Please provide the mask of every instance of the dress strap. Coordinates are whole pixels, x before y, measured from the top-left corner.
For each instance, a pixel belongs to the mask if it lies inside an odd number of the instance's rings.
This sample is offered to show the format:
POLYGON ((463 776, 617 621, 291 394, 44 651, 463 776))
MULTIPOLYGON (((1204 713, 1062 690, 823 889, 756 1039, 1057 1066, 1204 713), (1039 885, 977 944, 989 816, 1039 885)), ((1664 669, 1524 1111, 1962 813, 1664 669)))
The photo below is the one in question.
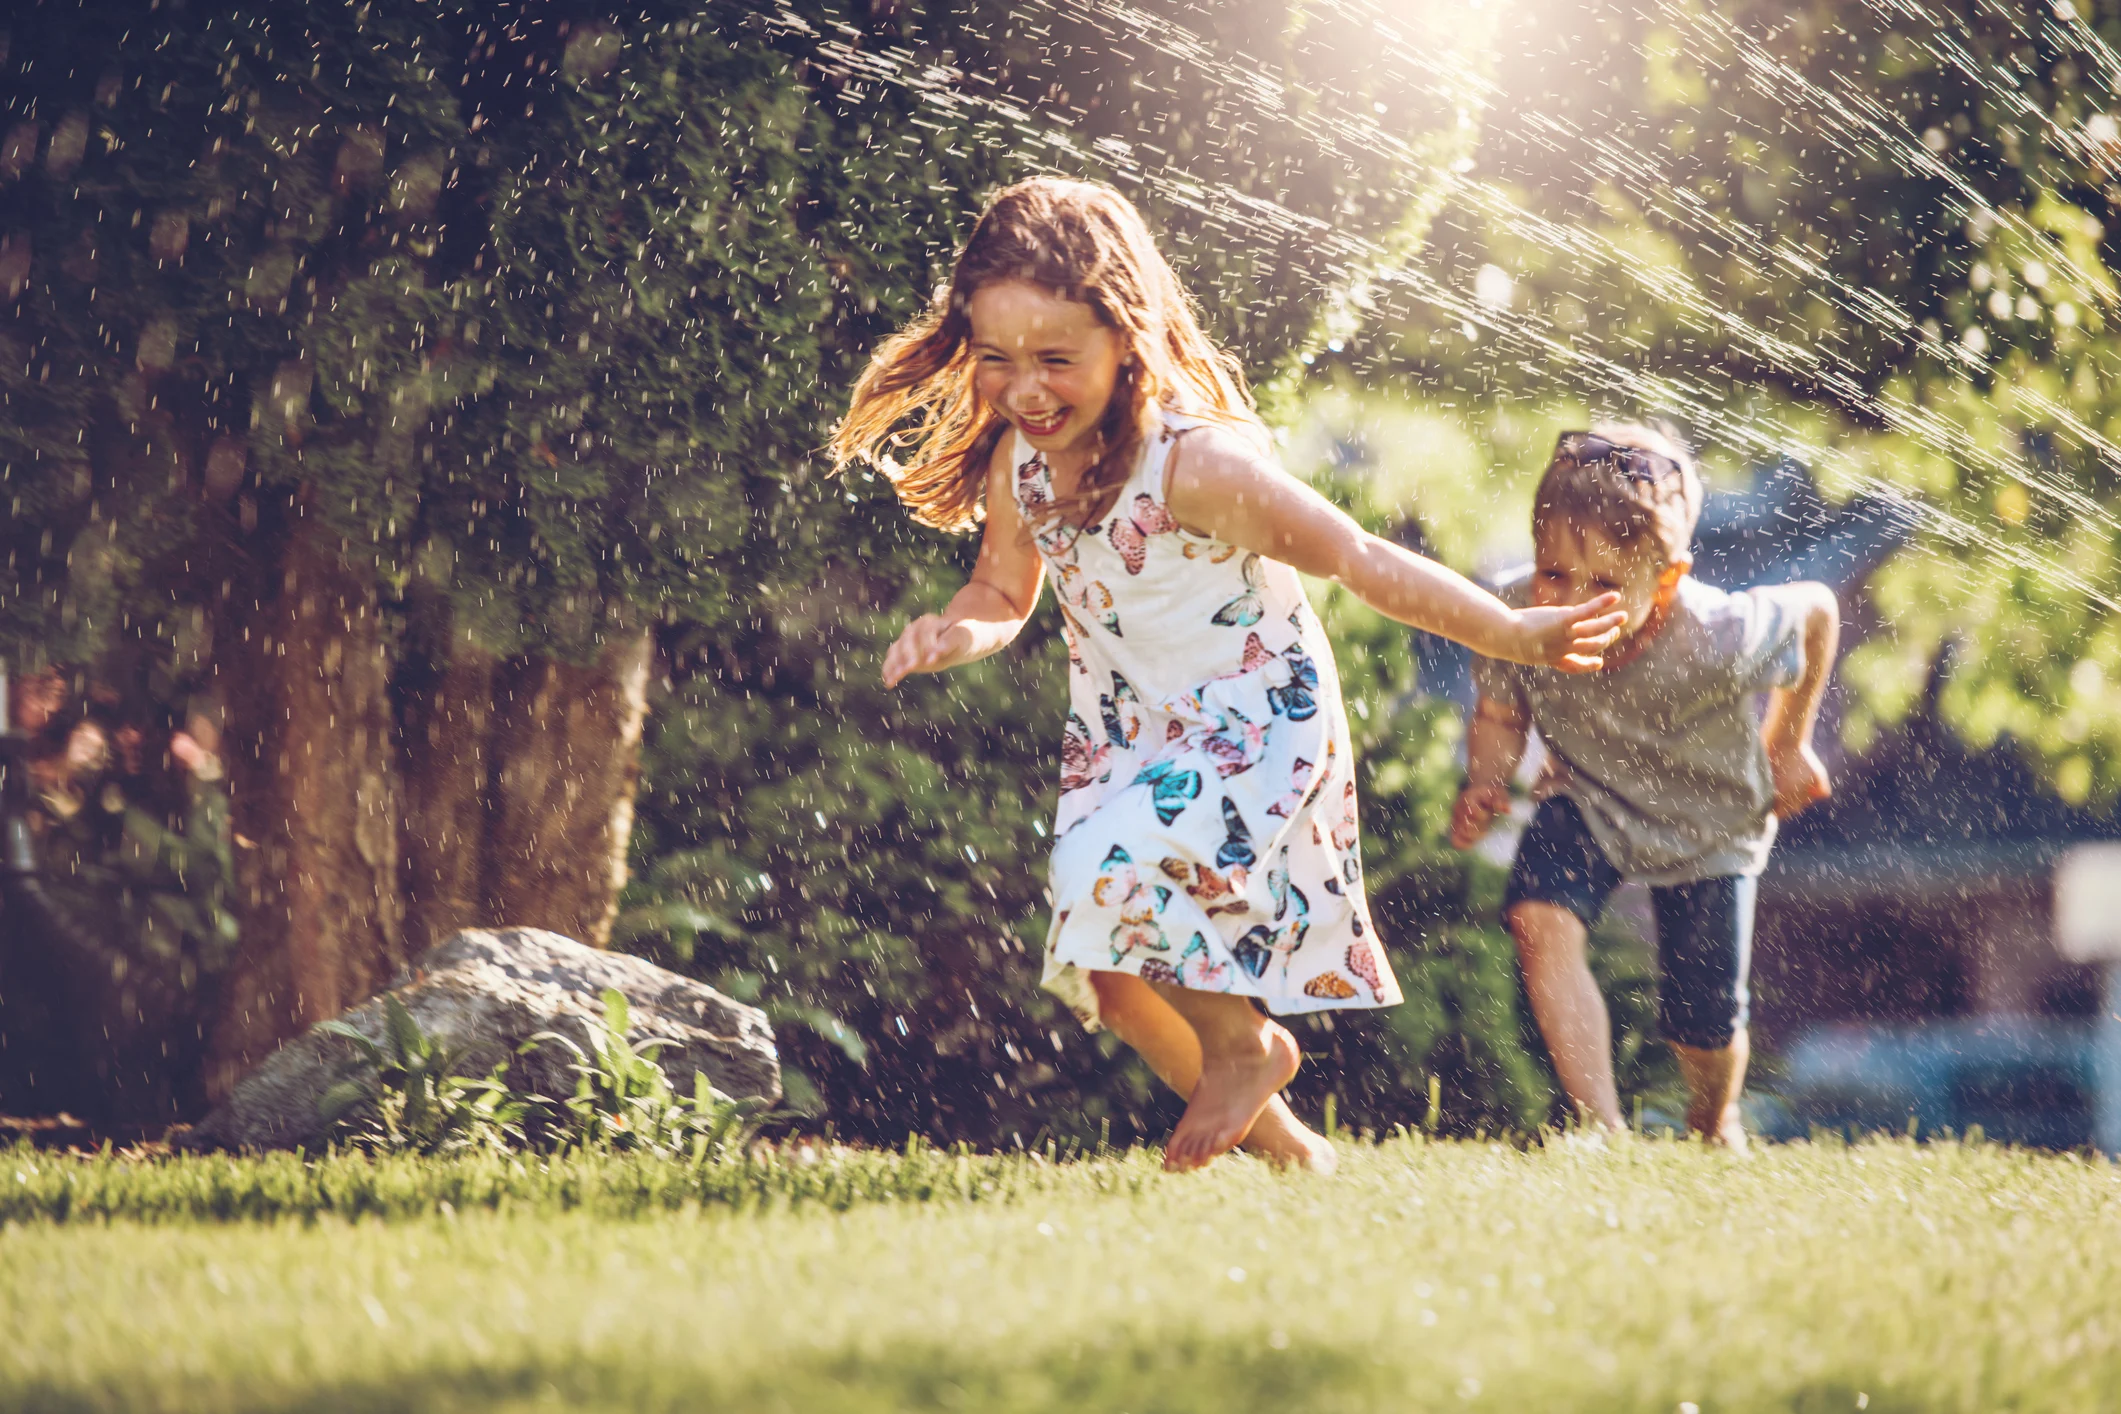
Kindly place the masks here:
POLYGON ((1169 475, 1170 461, 1182 434, 1208 424, 1205 419, 1163 408, 1161 412, 1161 430, 1152 437, 1144 451, 1137 477, 1141 484, 1136 488, 1146 493, 1159 505, 1168 505, 1169 475))

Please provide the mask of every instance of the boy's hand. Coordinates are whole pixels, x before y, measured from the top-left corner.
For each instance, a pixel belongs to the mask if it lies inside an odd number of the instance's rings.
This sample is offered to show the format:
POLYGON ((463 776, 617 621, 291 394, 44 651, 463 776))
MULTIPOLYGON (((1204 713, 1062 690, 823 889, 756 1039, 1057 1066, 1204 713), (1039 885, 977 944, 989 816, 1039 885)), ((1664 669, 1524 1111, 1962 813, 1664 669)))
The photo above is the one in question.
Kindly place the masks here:
POLYGON ((970 649, 970 634, 961 624, 937 614, 926 614, 910 622, 887 652, 882 671, 884 686, 894 688, 910 674, 942 672, 962 661, 970 649))
POLYGON ((1499 783, 1468 784, 1461 792, 1454 807, 1450 833, 1451 843, 1458 849, 1469 849, 1486 834, 1495 817, 1508 811, 1510 807, 1510 795, 1506 786, 1499 783))
POLYGON ((1603 665, 1603 656, 1627 621, 1618 593, 1607 593, 1580 605, 1514 610, 1520 638, 1518 661, 1574 673, 1597 672, 1603 665))
POLYGON ((1808 740, 1771 745, 1768 753, 1775 791, 1774 812, 1779 817, 1787 819, 1831 795, 1831 787, 1825 768, 1808 740))

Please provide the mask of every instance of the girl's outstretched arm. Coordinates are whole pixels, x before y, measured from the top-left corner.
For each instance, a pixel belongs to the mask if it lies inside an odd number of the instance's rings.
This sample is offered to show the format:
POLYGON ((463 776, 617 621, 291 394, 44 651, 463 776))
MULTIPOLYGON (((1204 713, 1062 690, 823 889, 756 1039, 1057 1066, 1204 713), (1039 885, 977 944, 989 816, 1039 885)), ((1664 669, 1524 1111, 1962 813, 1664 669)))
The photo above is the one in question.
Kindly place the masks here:
POLYGON ((1174 452, 1166 500, 1174 517, 1187 529, 1286 563, 1302 572, 1341 583, 1374 608, 1392 618, 1463 643, 1488 657, 1579 672, 1595 671, 1625 618, 1613 593, 1570 607, 1514 609, 1451 569, 1368 533, 1313 489, 1282 470, 1236 433, 1216 426, 1189 431, 1174 452))
POLYGON ((885 686, 894 688, 910 674, 938 672, 991 655, 1014 640, 1035 606, 1044 569, 1021 520, 1009 479, 1009 438, 1004 437, 990 461, 982 546, 971 578, 953 597, 943 613, 922 615, 908 624, 888 651, 881 671, 885 686))

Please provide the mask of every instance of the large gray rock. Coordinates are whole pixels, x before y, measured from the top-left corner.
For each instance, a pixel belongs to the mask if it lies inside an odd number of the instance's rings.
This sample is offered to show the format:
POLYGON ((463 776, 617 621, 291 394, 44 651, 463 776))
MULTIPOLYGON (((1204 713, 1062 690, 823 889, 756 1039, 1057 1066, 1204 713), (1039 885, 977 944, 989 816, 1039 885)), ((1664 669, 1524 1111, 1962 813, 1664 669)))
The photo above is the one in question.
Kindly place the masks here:
MULTIPOLYGON (((673 1042, 656 1056, 680 1094, 690 1094, 698 1070, 723 1094, 777 1101, 781 1094, 777 1049, 764 1012, 636 957, 593 949, 553 933, 528 929, 461 931, 423 955, 396 978, 391 989, 423 1031, 464 1052, 463 1072, 482 1076, 538 1031, 559 1031, 589 1049, 584 1021, 603 1017, 602 991, 614 987, 629 1000, 633 1039, 665 1038, 673 1042)), ((318 1103, 331 1086, 372 1072, 353 1041, 313 1028, 283 1045, 235 1087, 226 1101, 197 1126, 174 1137, 180 1147, 206 1149, 298 1148, 319 1145, 328 1137, 318 1103)), ((513 1060, 512 1086, 557 1099, 573 1093, 575 1078, 565 1049, 548 1044, 513 1060)), ((380 1044, 385 1038, 384 998, 380 996, 344 1014, 342 1019, 380 1044)))

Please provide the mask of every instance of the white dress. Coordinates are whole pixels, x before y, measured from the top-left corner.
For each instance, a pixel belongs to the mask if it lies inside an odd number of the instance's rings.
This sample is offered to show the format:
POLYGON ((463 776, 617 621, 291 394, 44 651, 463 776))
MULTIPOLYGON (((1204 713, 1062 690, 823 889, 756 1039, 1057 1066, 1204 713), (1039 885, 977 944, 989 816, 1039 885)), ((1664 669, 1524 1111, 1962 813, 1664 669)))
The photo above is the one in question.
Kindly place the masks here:
POLYGON ((1070 656, 1070 695, 1050 883, 1053 912, 1042 981, 1094 1025, 1097 1004, 1084 972, 1113 970, 1190 988, 1249 995, 1277 1014, 1396 1004, 1402 998, 1370 919, 1362 882, 1352 750, 1331 649, 1294 568, 1180 528, 1166 508, 1167 467, 1179 433, 1202 422, 1167 412, 1104 523, 1084 530, 1040 515, 1055 493, 1043 457, 1016 439, 1014 492, 1059 597, 1070 656))

